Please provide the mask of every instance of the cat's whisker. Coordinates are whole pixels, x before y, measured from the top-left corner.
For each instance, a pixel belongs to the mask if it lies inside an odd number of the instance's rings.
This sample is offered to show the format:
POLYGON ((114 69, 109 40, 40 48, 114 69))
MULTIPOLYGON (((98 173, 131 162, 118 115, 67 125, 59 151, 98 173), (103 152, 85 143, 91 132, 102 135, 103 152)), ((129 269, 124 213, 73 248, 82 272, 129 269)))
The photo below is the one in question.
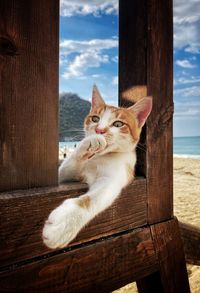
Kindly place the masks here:
MULTIPOLYGON (((133 179, 133 172, 136 162, 136 152, 135 154, 136 145, 135 136, 143 125, 151 110, 151 103, 149 99, 138 104, 138 107, 134 108, 134 115, 136 111, 138 115, 137 124, 135 116, 131 115, 129 110, 122 108, 106 105, 96 87, 94 86, 92 97, 92 105, 93 117, 90 113, 85 120, 85 126, 87 136, 80 142, 72 156, 67 157, 62 163, 59 168, 59 182, 63 183, 67 181, 78 180, 88 183, 89 189, 86 193, 78 197, 67 199, 51 213, 43 229, 43 242, 51 249, 62 248, 72 241, 83 227, 96 216, 112 204, 119 195, 122 189, 130 183, 133 179), (95 132, 98 126, 98 133, 95 132), (117 121, 122 123, 115 123, 117 121)), ((78 140, 83 133, 83 129, 76 128, 72 128, 70 132, 64 132, 69 135, 71 141, 78 140)), ((137 148, 146 151, 145 146, 139 143, 137 148)))
POLYGON ((137 145, 136 148, 137 148, 145 152, 146 152, 146 148, 143 147, 139 145, 137 145))

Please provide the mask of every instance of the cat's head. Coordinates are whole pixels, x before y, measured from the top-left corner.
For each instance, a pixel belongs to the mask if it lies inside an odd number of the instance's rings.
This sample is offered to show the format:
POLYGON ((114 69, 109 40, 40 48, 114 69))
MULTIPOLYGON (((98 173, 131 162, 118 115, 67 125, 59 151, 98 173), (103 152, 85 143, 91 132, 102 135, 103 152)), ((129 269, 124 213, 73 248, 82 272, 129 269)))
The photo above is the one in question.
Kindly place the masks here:
POLYGON ((90 112, 85 119, 84 126, 86 136, 97 133, 103 135, 107 142, 109 151, 124 152, 133 150, 136 146, 139 140, 141 130, 145 122, 151 111, 152 107, 152 97, 147 97, 142 99, 132 106, 128 108, 117 107, 111 106, 106 104, 100 94, 96 86, 94 86, 92 96, 92 103, 90 112))

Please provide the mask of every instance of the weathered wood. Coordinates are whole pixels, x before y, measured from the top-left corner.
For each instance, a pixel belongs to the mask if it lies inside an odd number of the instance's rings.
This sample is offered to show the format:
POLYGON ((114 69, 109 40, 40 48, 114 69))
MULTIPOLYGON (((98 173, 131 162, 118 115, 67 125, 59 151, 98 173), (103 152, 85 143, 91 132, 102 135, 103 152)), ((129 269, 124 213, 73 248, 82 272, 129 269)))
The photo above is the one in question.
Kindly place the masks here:
POLYGON ((12 271, 4 272, 0 273, 0 292, 40 292, 42 293, 49 292, 109 292, 124 285, 129 282, 136 280, 139 277, 143 277, 156 271, 158 268, 149 227, 142 230, 140 229, 131 232, 97 241, 74 249, 63 252, 50 258, 38 260, 34 263, 20 266, 12 271))
POLYGON ((58 145, 58 78, 59 32, 58 28, 59 20, 59 1, 55 0, 50 1, 46 0, 22 0, 18 1, 14 0, 0 0, 0 59, 0 191, 8 190, 53 185, 57 185, 58 145))
MULTIPOLYGON (((51 251, 45 247, 42 241, 42 230, 44 223, 50 212, 66 198, 75 197, 83 193, 87 189, 86 185, 78 183, 64 185, 56 188, 45 188, 14 192, 9 192, 0 194, 0 266, 4 266, 13 263, 35 257, 51 251)), ((71 244, 71 246, 86 242, 90 240, 99 238, 126 230, 145 225, 147 223, 146 206, 146 179, 136 179, 133 183, 122 192, 122 194, 111 207, 95 218, 78 236, 71 244)))
POLYGON ((124 92, 131 89, 135 86, 146 86, 146 25, 145 21, 146 17, 146 1, 144 0, 141 1, 137 0, 134 1, 128 0, 125 1, 121 0, 119 2, 119 87, 120 99, 119 101, 120 105, 127 105, 127 100, 121 98, 124 92))
MULTIPOLYGON (((66 249, 51 251, 44 246, 41 238, 44 222, 51 210, 60 204, 64 199, 77 196, 85 192, 88 186, 76 183, 58 187, 10 192, 0 194, 0 292, 108 292, 137 279, 140 290, 159 289, 165 292, 189 292, 184 256, 178 225, 176 220, 154 224, 171 218, 172 214, 172 114, 173 110, 172 93, 172 1, 144 0, 120 0, 120 51, 119 77, 120 105, 129 106, 131 98, 127 96, 127 91, 131 92, 134 101, 147 94, 153 96, 153 110, 147 124, 147 135, 145 127, 141 137, 142 151, 138 153, 138 163, 137 174, 144 174, 147 179, 137 179, 127 188, 113 205, 93 220, 66 249), (131 230, 142 225, 143 229, 131 230), (135 86, 140 86, 139 91, 135 91, 135 86), (149 222, 154 225, 149 229, 149 222)), ((2 14, 0 32, 0 63, 1 77, 0 84, 1 90, 0 95, 0 169, 2 173, 0 184, 0 190, 57 184, 57 116, 58 14, 58 1, 36 0, 32 1, 2 0, 0 6, 2 14)))
POLYGON ((164 288, 164 292, 169 293, 181 292, 182 293, 189 293, 190 291, 185 261, 183 246, 180 233, 177 219, 174 219, 167 222, 160 223, 155 225, 151 226, 152 236, 153 241, 158 260, 159 260, 159 270, 163 287, 164 288))
POLYGON ((159 264, 159 268, 158 272, 143 278, 137 281, 138 291, 141 293, 151 292, 168 293, 175 293, 179 292, 184 293, 189 293, 190 291, 188 279, 183 248, 181 237, 179 229, 178 222, 176 219, 172 219, 172 220, 154 225, 151 226, 152 238, 155 250, 159 264))
MULTIPOLYGON (((119 0, 119 105, 124 106, 130 106, 144 94, 143 97, 147 94, 146 86, 147 82, 146 77, 147 73, 146 68, 146 0, 125 0, 127 1, 119 0), (139 90, 136 90, 136 85, 139 90)), ((137 151, 137 158, 138 156, 136 174, 141 175, 146 175, 146 130, 144 126, 143 129, 137 151)))
POLYGON ((157 0, 143 1, 120 0, 119 23, 119 89, 121 97, 120 104, 130 105, 131 95, 135 101, 135 86, 142 86, 140 92, 136 94, 141 98, 141 92, 145 92, 145 85, 147 85, 147 95, 153 96, 153 110, 147 122, 147 135, 144 128, 139 146, 142 150, 138 148, 138 163, 137 174, 143 174, 147 176, 148 182, 148 213, 149 223, 154 223, 171 218, 173 213, 172 200, 173 191, 172 180, 172 141, 173 87, 173 42, 172 1, 159 1, 157 0))
POLYGON ((195 265, 200 265, 200 228, 195 226, 180 222, 179 223, 179 224, 181 235, 183 241, 185 254, 186 260, 187 263, 195 265))
POLYGON ((172 218, 173 210, 173 165, 172 161, 173 157, 172 142, 173 144, 172 133, 173 101, 173 21, 172 0, 167 1, 151 0, 147 1, 148 21, 147 27, 148 31, 147 38, 147 85, 148 95, 153 96, 153 107, 152 112, 147 121, 147 165, 148 197, 148 219, 149 223, 155 223, 172 218))

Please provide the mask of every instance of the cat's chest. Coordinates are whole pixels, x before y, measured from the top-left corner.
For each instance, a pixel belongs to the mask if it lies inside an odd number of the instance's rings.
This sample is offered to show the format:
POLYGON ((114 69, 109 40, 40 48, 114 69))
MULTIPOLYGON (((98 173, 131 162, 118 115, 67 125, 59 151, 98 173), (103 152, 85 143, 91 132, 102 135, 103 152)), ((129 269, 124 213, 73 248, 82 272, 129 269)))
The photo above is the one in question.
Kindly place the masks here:
POLYGON ((106 171, 107 168, 105 163, 103 162, 100 163, 100 160, 89 160, 85 166, 83 170, 83 174, 86 181, 89 185, 93 183, 95 181, 100 177, 103 176, 106 171))
POLYGON ((127 164, 131 165, 134 169, 135 161, 135 154, 125 155, 121 155, 121 157, 118 153, 118 155, 107 155, 95 158, 88 161, 83 171, 84 173, 84 177, 89 185, 91 184, 100 178, 104 177, 106 178, 110 177, 111 178, 116 177, 116 173, 119 177, 123 177, 126 172, 127 166, 127 164))
POLYGON ((85 178, 86 184, 87 182, 90 186, 100 178, 105 177, 107 178, 112 176, 115 168, 113 168, 113 164, 110 160, 100 157, 101 158, 97 158, 89 160, 85 165, 84 169, 83 170, 83 177, 85 178))

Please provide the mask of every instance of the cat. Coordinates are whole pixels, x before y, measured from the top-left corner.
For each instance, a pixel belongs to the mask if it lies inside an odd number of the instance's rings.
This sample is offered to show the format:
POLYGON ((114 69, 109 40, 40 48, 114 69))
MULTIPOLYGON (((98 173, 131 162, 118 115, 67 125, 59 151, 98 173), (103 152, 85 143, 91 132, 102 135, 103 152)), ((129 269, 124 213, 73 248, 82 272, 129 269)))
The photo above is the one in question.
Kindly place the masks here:
POLYGON ((65 247, 73 240, 84 226, 97 215, 110 206, 119 195, 123 188, 131 182, 134 176, 134 169, 136 162, 136 148, 140 135, 143 126, 152 109, 152 97, 143 98, 134 105, 128 108, 117 107, 106 105, 96 86, 93 87, 91 110, 84 122, 85 137, 80 143, 68 159, 64 160, 59 169, 59 182, 63 183, 67 181, 77 180, 85 182, 89 185, 89 189, 85 194, 75 198, 65 200, 63 203, 51 212, 48 219, 45 223, 43 230, 43 240, 46 246, 52 249, 65 247))

